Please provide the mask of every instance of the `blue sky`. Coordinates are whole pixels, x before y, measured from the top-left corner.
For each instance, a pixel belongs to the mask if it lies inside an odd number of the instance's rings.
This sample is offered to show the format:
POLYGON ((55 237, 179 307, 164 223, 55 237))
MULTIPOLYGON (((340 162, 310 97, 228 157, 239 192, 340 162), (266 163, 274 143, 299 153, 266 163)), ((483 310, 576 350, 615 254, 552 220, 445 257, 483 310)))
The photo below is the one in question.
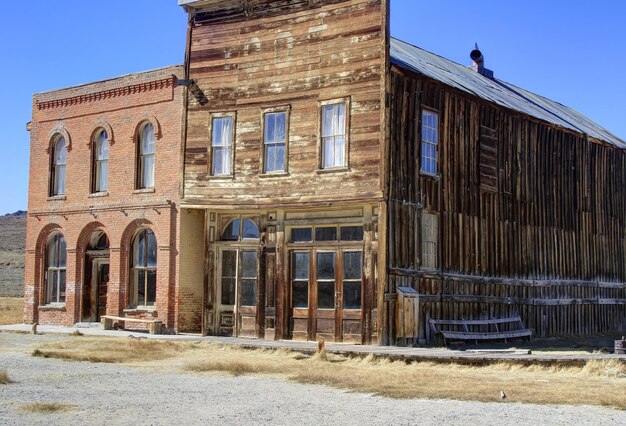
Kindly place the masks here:
MULTIPOLYGON (((588 116, 622 139, 626 139, 626 85, 624 81, 626 66, 626 1, 608 0, 592 3, 579 0, 544 1, 458 0, 391 0, 391 19, 392 35, 457 62, 470 65, 469 52, 477 41, 485 57, 486 64, 499 78, 565 104, 588 116)), ((0 127, 5 131, 0 146, 0 214, 27 208, 29 135, 25 127, 31 116, 32 94, 182 62, 186 27, 186 16, 175 0, 29 0, 28 5, 17 1, 3 2, 3 24, 0 28, 0 51, 2 55, 0 78, 4 85, 0 99, 0 127)))

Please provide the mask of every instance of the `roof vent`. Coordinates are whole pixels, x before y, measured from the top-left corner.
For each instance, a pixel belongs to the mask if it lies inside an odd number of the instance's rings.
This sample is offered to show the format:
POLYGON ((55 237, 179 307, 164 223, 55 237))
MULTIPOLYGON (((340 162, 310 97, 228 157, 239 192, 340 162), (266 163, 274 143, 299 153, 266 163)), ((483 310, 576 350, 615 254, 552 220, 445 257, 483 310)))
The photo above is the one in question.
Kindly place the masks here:
POLYGON ((484 76, 488 78, 493 79, 494 75, 493 71, 488 69, 484 67, 484 58, 482 53, 479 49, 477 43, 475 43, 475 48, 470 53, 470 57, 474 63, 471 67, 475 71, 484 76))

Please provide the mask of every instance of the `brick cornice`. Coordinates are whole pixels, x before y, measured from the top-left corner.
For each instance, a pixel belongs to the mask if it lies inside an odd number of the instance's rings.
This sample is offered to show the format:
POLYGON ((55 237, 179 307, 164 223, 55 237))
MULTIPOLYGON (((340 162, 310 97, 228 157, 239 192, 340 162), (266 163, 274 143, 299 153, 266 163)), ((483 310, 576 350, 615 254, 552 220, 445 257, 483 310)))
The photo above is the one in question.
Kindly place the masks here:
POLYGON ((135 84, 122 87, 95 92, 77 96, 61 98, 47 101, 36 101, 36 105, 39 110, 70 106, 90 102, 95 102, 121 96, 126 96, 138 93, 148 92, 154 90, 160 90, 165 88, 172 87, 175 83, 176 77, 173 75, 166 78, 145 82, 135 84))

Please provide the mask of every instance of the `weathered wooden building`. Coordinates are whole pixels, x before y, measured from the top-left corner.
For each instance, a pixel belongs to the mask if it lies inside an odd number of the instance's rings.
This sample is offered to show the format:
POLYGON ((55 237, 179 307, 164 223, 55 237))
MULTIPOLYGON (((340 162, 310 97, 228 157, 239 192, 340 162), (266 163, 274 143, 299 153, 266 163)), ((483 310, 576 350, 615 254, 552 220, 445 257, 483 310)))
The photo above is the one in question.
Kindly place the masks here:
POLYGON ((178 0, 189 14, 185 69, 187 93, 184 109, 181 204, 181 245, 198 248, 180 268, 180 302, 201 300, 202 332, 271 338, 320 339, 394 344, 405 334, 397 332, 397 287, 412 287, 418 294, 416 330, 409 337, 427 342, 431 337, 426 321, 431 318, 466 319, 517 315, 538 335, 622 332, 626 324, 626 143, 571 109, 494 78, 478 58, 474 68, 463 66, 389 37, 387 0, 178 0))

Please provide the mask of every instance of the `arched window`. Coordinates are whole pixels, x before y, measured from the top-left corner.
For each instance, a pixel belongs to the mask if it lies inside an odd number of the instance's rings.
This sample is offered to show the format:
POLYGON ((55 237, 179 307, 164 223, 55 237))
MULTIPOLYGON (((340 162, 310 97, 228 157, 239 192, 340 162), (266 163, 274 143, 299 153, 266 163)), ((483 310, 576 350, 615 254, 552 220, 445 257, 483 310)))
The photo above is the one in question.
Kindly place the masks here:
POLYGON ((46 247, 45 263, 46 267, 45 280, 45 303, 65 303, 66 273, 66 242, 62 234, 54 234, 49 240, 46 247))
POLYGON ((52 196, 65 194, 66 182, 66 169, 67 151, 65 138, 61 135, 54 143, 53 147, 51 167, 51 179, 50 194, 52 196))
POLYGON ((226 241, 235 241, 244 240, 259 239, 259 229, 253 220, 246 218, 242 220, 236 218, 229 223, 221 234, 221 240, 226 241))
POLYGON ((150 188, 154 186, 155 153, 155 139, 154 128, 151 123, 146 123, 142 128, 139 136, 138 159, 138 188, 150 188))
POLYGON ((131 271, 130 275, 131 279, 129 305, 134 307, 139 306, 154 306, 156 297, 157 240, 152 230, 148 229, 143 229, 138 232, 133 241, 132 246, 131 271))
POLYGON ((109 151, 109 141, 107 133, 105 130, 100 130, 96 135, 93 148, 93 185, 92 192, 105 192, 108 188, 108 173, 109 151))

